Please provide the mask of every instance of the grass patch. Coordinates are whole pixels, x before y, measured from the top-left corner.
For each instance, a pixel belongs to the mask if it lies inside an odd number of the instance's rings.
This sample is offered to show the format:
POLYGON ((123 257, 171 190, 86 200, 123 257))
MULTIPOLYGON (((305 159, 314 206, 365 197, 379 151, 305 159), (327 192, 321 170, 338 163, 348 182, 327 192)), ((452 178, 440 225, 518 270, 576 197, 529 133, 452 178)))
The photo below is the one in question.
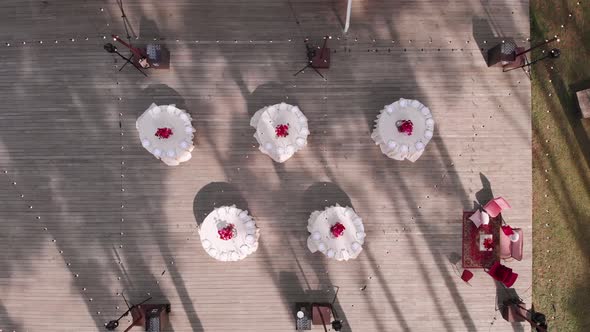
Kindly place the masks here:
MULTIPOLYGON (((583 87, 590 88, 590 0, 562 0, 531 0, 531 29, 533 45, 557 35, 561 41, 547 46, 561 48, 562 56, 556 60, 548 60, 534 66, 532 74, 533 180, 533 302, 537 310, 546 313, 551 331, 590 331, 590 119, 582 120, 575 97, 575 90, 583 87)), ((541 56, 540 50, 534 54, 533 59, 541 56)))

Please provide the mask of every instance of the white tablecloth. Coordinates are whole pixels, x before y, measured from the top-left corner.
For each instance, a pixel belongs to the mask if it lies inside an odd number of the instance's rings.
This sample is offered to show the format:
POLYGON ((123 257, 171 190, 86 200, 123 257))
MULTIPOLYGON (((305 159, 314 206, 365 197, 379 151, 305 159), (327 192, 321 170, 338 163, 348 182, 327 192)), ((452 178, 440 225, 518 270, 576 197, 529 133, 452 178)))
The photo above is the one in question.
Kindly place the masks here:
POLYGON ((250 125, 256 129, 254 136, 260 145, 259 150, 268 155, 275 161, 281 163, 292 157, 294 153, 306 146, 309 133, 307 119, 297 106, 282 103, 265 107, 256 112, 251 120, 250 125), (279 138, 276 134, 276 128, 280 125, 288 125, 288 136, 279 138))
POLYGON ((183 110, 176 108, 175 105, 164 105, 158 106, 152 103, 148 109, 137 119, 136 126, 143 147, 163 162, 170 166, 175 166, 182 162, 187 161, 191 159, 191 153, 194 148, 193 143, 193 138, 195 130, 191 123, 192 120, 189 114, 183 110), (162 138, 158 138, 155 134, 159 128, 168 128, 172 129, 172 135, 166 139, 162 138))
POLYGON ((405 99, 402 98, 384 108, 377 117, 375 127, 371 136, 375 143, 380 146, 381 151, 390 158, 398 160, 402 160, 407 159, 413 162, 417 160, 422 154, 426 146, 432 137, 434 132, 434 120, 429 109, 418 101, 405 99), (413 124, 413 130, 412 135, 408 136, 407 134, 399 132, 395 123, 402 120, 410 120, 413 124))
POLYGON ((217 208, 206 217, 199 229, 199 233, 202 245, 206 252, 212 257, 221 261, 237 261, 243 259, 257 250, 258 246, 259 231, 252 217, 248 215, 248 212, 237 208, 235 206, 224 206, 217 208), (236 231, 235 236, 229 240, 222 240, 219 235, 218 231, 229 224, 233 224, 236 231))
POLYGON ((307 228, 310 234, 307 241, 308 248, 313 253, 320 251, 328 257, 333 258, 339 261, 357 258, 360 253, 366 236, 361 218, 355 212, 352 208, 335 205, 336 206, 326 207, 324 211, 314 211, 309 218, 307 228), (341 236, 334 238, 330 230, 333 225, 339 222, 344 225, 345 229, 341 236))

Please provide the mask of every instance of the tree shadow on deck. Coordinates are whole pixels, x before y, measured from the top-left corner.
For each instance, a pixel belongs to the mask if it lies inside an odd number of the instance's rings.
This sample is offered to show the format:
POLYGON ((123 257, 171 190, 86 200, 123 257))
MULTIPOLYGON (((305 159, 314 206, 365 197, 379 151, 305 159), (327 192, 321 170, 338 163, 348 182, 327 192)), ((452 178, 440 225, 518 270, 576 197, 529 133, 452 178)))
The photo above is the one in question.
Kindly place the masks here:
MULTIPOLYGON (((318 276, 324 275, 324 270, 323 272, 321 268, 321 264, 316 264, 318 263, 311 262, 311 259, 306 256, 306 258, 310 260, 310 263, 314 268, 318 276)), ((246 175, 242 174, 236 177, 237 180, 244 179, 251 175, 255 175, 255 172, 252 170, 247 170, 246 175)), ((280 280, 284 280, 287 282, 295 282, 291 276, 287 275, 283 275, 283 277, 279 276, 279 285, 283 282, 280 280)), ((242 137, 236 134, 232 139, 232 143, 244 144, 242 137)), ((366 117, 369 123, 369 132, 372 128, 372 122, 376 114, 377 113, 373 112, 370 117, 366 117)), ((277 166, 276 169, 277 169, 276 173, 281 177, 286 171, 283 166, 277 166)), ((237 160, 236 156, 232 156, 228 158, 220 158, 220 161, 230 162, 230 163, 237 160)), ((251 117, 252 113, 252 109, 254 112, 260 108, 257 106, 250 106, 250 102, 247 108, 251 117)), ((393 311, 399 315, 395 318, 403 320, 403 316, 401 312, 398 307, 398 310, 393 311)), ((464 314, 467 312, 465 307, 461 305, 457 305, 460 311, 464 314)), ((322 277, 322 284, 328 282, 329 284, 330 279, 326 277, 322 277)), ((323 159, 325 154, 319 153, 315 156, 319 159, 323 159)), ((404 179, 400 176, 394 177, 396 181, 403 182, 404 179)), ((408 205, 412 206, 416 206, 416 202, 412 200, 408 201, 408 205)), ((466 323, 467 328, 475 328, 472 321, 471 324, 466 323)), ((243 119, 235 119, 236 122, 232 123, 232 125, 239 125, 239 122, 243 119)), ((397 194, 392 194, 391 200, 393 201, 397 198, 397 194)), ((435 251, 434 246, 434 244, 430 244, 429 247, 431 251, 435 251)), ((409 192, 403 192, 405 197, 411 197, 409 192)), ((268 190, 269 195, 277 194, 278 193, 268 190)), ((226 170, 228 177, 235 175, 231 174, 226 170)), ((411 167, 406 165, 402 168, 410 169, 411 167)), ((453 293, 453 288, 450 286, 452 295, 458 295, 453 293)), ((415 213, 415 215, 419 214, 418 210, 413 210, 415 213)), ((407 330, 409 329, 404 320, 404 324, 407 330)), ((446 316, 444 312, 440 314, 442 317, 446 316)), ((444 310, 441 304, 439 310, 444 310)), ((301 234, 297 233, 297 237, 301 237, 301 234)), ((382 279, 387 277, 382 275, 381 280, 385 280, 382 279)), ((387 191, 394 190, 388 187, 387 191)), ((271 95, 269 94, 263 93, 260 95, 271 95)), ((285 182, 284 178, 281 178, 281 181, 285 182)), ((275 273, 270 269, 269 269, 270 273, 275 273)), ((327 164, 324 158, 324 165, 327 164)), ((457 172, 451 172, 451 174, 455 174, 457 172)), ((465 196, 463 199, 464 200, 468 199, 465 196)), ((375 312, 379 309, 375 308, 374 310, 375 312)), ((426 177, 426 174, 420 174, 426 177)), ((271 92, 272 92, 273 88, 270 88, 271 92)), ((458 176, 454 175, 457 177, 454 179, 458 179, 458 176)), ((406 191, 409 189, 405 187, 406 191)), ((263 97, 262 100, 266 100, 263 97)), ((371 160, 369 157, 367 160, 371 160)), ((371 165, 367 166, 371 168, 371 165)), ((399 171, 399 167, 398 169, 395 171, 399 171)), ((248 94, 243 95, 249 95, 249 91, 248 94)), ((328 168, 328 172, 329 170, 331 168, 328 168)), ((434 252, 433 255, 436 256, 434 252)), ((460 186, 460 182, 458 185, 460 186)), ((306 213, 308 215, 307 210, 306 213)), ((373 261, 373 265, 375 265, 374 263, 373 261)), ((391 295, 391 291, 390 293, 389 295, 391 295)), ((264 187, 264 185, 261 186, 264 187)), ((262 105, 265 106, 267 105, 262 105)), ((400 208, 402 207, 397 207, 400 208)), ((285 272, 288 273, 290 272, 285 272)), ((276 281, 276 276, 275 279, 276 281)))
MULTIPOLYGON (((67 275, 73 277, 57 281, 63 289, 79 296, 86 303, 88 316, 93 319, 97 329, 104 329, 104 324, 125 310, 115 309, 115 304, 124 304, 122 299, 112 290, 118 286, 108 280, 118 274, 123 288, 143 287, 143 292, 151 292, 160 296, 161 292, 142 255, 120 256, 116 251, 142 252, 134 241, 125 242, 125 248, 114 249, 114 244, 122 243, 123 218, 113 218, 123 207, 126 195, 122 193, 122 172, 126 173, 122 166, 127 156, 115 154, 113 159, 96 158, 109 154, 108 150, 101 150, 93 137, 86 137, 84 143, 78 146, 91 151, 79 151, 74 147, 62 151, 60 155, 66 162, 55 159, 47 165, 40 166, 42 174, 47 174, 47 178, 32 177, 36 183, 23 179, 31 187, 44 188, 31 193, 31 197, 39 202, 39 218, 47 227, 43 230, 55 244, 55 248, 49 248, 49 254, 55 257, 57 263, 62 262, 67 275), (125 264, 130 260, 135 273, 131 276, 125 274, 125 264), (86 160, 87 155, 94 157, 92 162, 86 160), (106 210, 110 217, 101 217, 106 210)), ((89 93, 86 87, 74 78, 66 83, 59 95, 61 99, 71 98, 70 108, 75 111, 62 116, 70 121, 65 128, 60 128, 58 137, 50 131, 36 137, 49 144, 57 138, 64 142, 79 140, 83 133, 95 133, 101 137, 112 137, 112 134, 127 130, 123 125, 123 121, 119 120, 119 129, 111 119, 115 113, 112 108, 104 107, 99 108, 101 115, 97 118, 95 110, 87 106, 96 102, 107 104, 106 100, 114 100, 113 96, 101 96, 99 91, 89 93)), ((134 174, 127 174, 125 188, 133 193, 136 188, 134 174)), ((18 143, 3 138, 10 151, 18 152, 18 143)), ((158 178, 161 174, 157 171, 140 176, 141 180, 158 178)), ((36 71, 36 79, 50 79, 50 72, 36 71)), ((141 220, 131 220, 140 229, 150 228, 141 220)), ((84 82, 105 79, 101 76, 93 76, 91 80, 83 77, 84 82)), ((136 300, 133 289, 124 289, 130 291, 132 300, 136 300)), ((75 71, 62 73, 65 78, 75 71)), ((82 50, 82 55, 87 56, 87 50, 82 50)), ((86 72, 81 68, 72 68, 79 71, 86 72)), ((151 202, 155 207, 159 204, 151 202)))
MULTIPOLYGON (((381 175, 385 178, 380 184, 381 190, 389 196, 398 220, 402 220, 401 210, 409 209, 416 220, 412 227, 416 227, 420 230, 431 232, 432 225, 427 225, 427 217, 422 213, 420 205, 426 204, 417 202, 410 191, 408 179, 403 176, 411 169, 403 170, 394 173, 387 172, 381 175), (387 187, 383 185, 386 181, 396 183, 396 187, 387 187), (404 201, 397 198, 400 190, 404 201)), ((468 330, 475 330, 476 326, 462 297, 457 287, 457 276, 446 271, 443 265, 436 264, 436 271, 441 274, 453 304, 461 315, 462 320, 468 330)), ((458 199, 466 204, 470 201, 462 185, 459 177, 453 169, 452 162, 443 160, 449 156, 445 146, 440 140, 435 140, 435 146, 429 149, 439 149, 438 153, 442 159, 434 161, 450 175, 450 180, 459 195, 458 199)), ((379 269, 376 258, 370 248, 366 248, 365 253, 369 258, 371 268, 370 273, 378 276, 377 280, 386 293, 392 309, 398 319, 403 316, 403 311, 395 300, 394 292, 387 284, 385 280, 387 278, 379 269)), ((437 296, 433 296, 432 300, 442 324, 446 330, 452 330, 451 320, 445 315, 448 311, 447 304, 443 304, 437 296)), ((426 265, 421 259, 416 259, 420 277, 425 279, 426 288, 430 294, 438 294, 433 285, 434 283, 426 265)), ((435 261, 446 261, 445 253, 438 250, 436 245, 427 241, 428 248, 435 261)), ((406 239, 412 249, 414 258, 420 256, 417 251, 418 243, 409 235, 406 239)), ((410 326, 404 324, 403 318, 400 327, 406 330, 411 330, 410 326)), ((413 171, 419 177, 427 175, 413 171)), ((366 269, 362 269, 365 275, 369 273, 366 269)), ((371 234, 367 234, 369 239, 371 234)))
MULTIPOLYGON (((42 172, 48 175, 47 179, 35 184, 49 190, 38 191, 32 196, 47 204, 50 217, 46 234, 55 239, 56 248, 63 256, 56 255, 58 263, 63 259, 65 268, 73 277, 69 286, 72 293, 80 296, 86 304, 88 315, 93 318, 97 329, 104 330, 104 323, 125 311, 123 299, 113 292, 113 288, 128 295, 128 299, 135 303, 142 301, 151 293, 155 301, 166 301, 167 296, 159 286, 160 276, 155 276, 149 263, 144 257, 144 252, 156 252, 164 261, 166 275, 173 283, 182 301, 182 306, 172 307, 173 311, 183 311, 187 316, 193 329, 197 331, 203 330, 193 304, 183 299, 190 299, 188 290, 177 267, 172 260, 174 254, 168 243, 168 232, 162 232, 161 223, 151 223, 167 219, 162 212, 163 193, 145 193, 144 183, 161 183, 166 168, 144 151, 135 156, 128 144, 136 144, 133 134, 110 142, 116 145, 120 144, 127 149, 114 153, 108 144, 98 153, 113 157, 102 160, 94 156, 94 164, 83 159, 87 152, 75 156, 75 151, 66 150, 61 157, 68 158, 67 164, 54 162, 42 168, 42 172), (113 215, 119 214, 125 218, 100 218, 105 211, 113 215), (76 182, 95 181, 90 187, 76 186, 76 182), (98 227, 104 227, 99 234, 91 234, 98 227), (117 276, 119 282, 108 282, 113 276, 117 276), (79 212, 81 206, 92 211, 79 212), (78 181, 71 181, 72 175, 79 177, 78 181), (83 236, 75 232, 84 228, 83 236), (104 184, 114 184, 111 188, 104 184)), ((72 80, 62 92, 66 96, 78 96, 77 101, 82 104, 75 108, 80 114, 74 112, 73 118, 65 117, 76 125, 60 129, 61 139, 67 141, 79 139, 79 130, 96 133, 96 137, 111 137, 120 131, 110 118, 120 112, 119 129, 126 134, 134 131, 135 118, 153 101, 163 105, 173 103, 184 109, 184 99, 174 90, 163 84, 150 85, 141 92, 141 96, 135 99, 130 95, 126 105, 110 108, 98 108, 103 112, 98 118, 94 109, 84 107, 86 103, 105 103, 114 99, 113 95, 100 96, 100 90, 90 94, 86 88, 76 86, 76 80, 72 80)), ((125 81, 137 72, 120 73, 118 79, 125 81)), ((3 139, 11 150, 18 151, 18 145, 12 141, 3 139)), ((53 137, 45 133, 37 138, 50 142, 53 137)), ((97 146, 92 137, 85 140, 93 149, 97 146)), ((140 92, 140 86, 132 81, 128 84, 140 92)), ((50 77, 41 71, 37 73, 37 78, 50 77)), ((97 82, 105 78, 97 75, 97 82)))
POLYGON ((2 320, 0 323, 0 331, 4 330, 9 331, 21 331, 23 330, 19 323, 18 323, 13 320, 8 312, 7 308, 3 305, 1 299, 0 301, 0 318, 1 316, 2 320))
MULTIPOLYGON (((425 161, 420 161, 414 164, 406 162, 396 162, 371 155, 371 151, 362 150, 360 158, 372 160, 373 167, 382 170, 374 175, 381 180, 376 180, 378 187, 384 194, 389 196, 398 220, 402 220, 403 201, 411 211, 417 223, 411 226, 423 230, 427 230, 420 208, 421 203, 417 202, 409 190, 405 176, 412 172, 412 178, 424 179, 427 183, 431 183, 435 188, 440 184, 432 174, 427 174, 423 168, 417 166, 425 161), (393 167, 375 166, 377 164, 396 163, 393 167), (385 186, 386 182, 395 183, 395 186, 385 186)), ((386 277, 379 268, 377 257, 368 246, 364 251, 364 255, 368 256, 371 274, 376 275, 381 288, 385 293, 390 306, 402 329, 408 331, 412 328, 406 323, 402 306, 396 301, 395 292, 387 283, 386 277)), ((462 321, 468 330, 476 330, 475 324, 458 290, 454 280, 455 276, 448 273, 440 264, 437 270, 443 277, 447 288, 456 310, 461 314, 462 321)), ((466 203, 468 199, 460 180, 453 167, 452 159, 443 142, 435 135, 431 143, 440 155, 442 160, 429 161, 436 163, 444 172, 443 176, 450 175, 451 180, 458 192, 463 194, 459 199, 466 203)), ((427 266, 419 258, 416 262, 419 267, 421 277, 426 279, 425 283, 429 293, 433 294, 431 298, 443 327, 448 330, 452 330, 451 322, 446 314, 449 310, 448 305, 442 303, 436 294, 438 294, 433 287, 427 266)), ((406 84, 401 87, 408 90, 400 92, 400 97, 413 98, 417 96, 421 101, 425 102, 424 94, 412 74, 407 80, 412 84, 406 84)), ((427 248, 436 261, 444 261, 444 254, 437 249, 435 244, 427 242, 427 248)), ((364 114, 370 132, 373 128, 373 123, 378 111, 364 114)), ((417 250, 418 246, 412 238, 407 236, 414 258, 419 256, 417 250)), ((380 109, 384 104, 375 98, 369 106, 376 110, 380 109)), ((371 301, 367 301, 371 312, 377 311, 371 301)), ((398 39, 397 34, 393 28, 391 31, 392 39, 398 39)), ((423 158, 433 158, 431 152, 427 154, 423 158)), ((363 268, 363 274, 367 275, 369 271, 363 268)), ((406 55, 401 57, 401 61, 405 60, 406 55)), ((390 82, 391 86, 395 86, 395 82, 390 82)), ((437 169, 435 165, 430 169, 437 169)), ((430 145, 429 150, 434 149, 430 145)), ((371 234, 366 235, 370 238, 371 234)))
MULTIPOLYGON (((330 183, 317 182, 309 187, 300 197, 299 201, 284 207, 280 210, 292 212, 285 212, 292 216, 288 233, 288 239, 297 239, 286 244, 287 254, 295 260, 297 268, 306 283, 302 284, 296 272, 283 270, 277 273, 273 260, 273 254, 268 249, 266 244, 261 240, 257 254, 261 256, 267 271, 271 276, 274 284, 280 291, 283 303, 290 315, 295 325, 295 302, 304 302, 332 303, 334 310, 339 320, 343 321, 343 331, 352 331, 346 317, 346 313, 338 299, 334 297, 334 285, 327 271, 325 259, 318 254, 313 255, 304 249, 306 241, 298 239, 307 238, 308 233, 304 230, 310 213, 315 209, 323 210, 327 206, 338 203, 344 206, 351 206, 350 199, 338 186, 330 183), (313 276, 307 276, 302 264, 312 268, 313 276), (309 279, 313 279, 317 286, 311 286, 309 279), (304 251, 303 258, 297 254, 304 251), (329 201, 324 199, 330 197, 329 201)), ((282 214, 274 216, 283 219, 282 214)))
MULTIPOLYGON (((162 300, 166 299, 169 295, 162 292, 159 285, 160 279, 167 278, 171 280, 180 299, 189 299, 180 302, 182 307, 172 305, 172 311, 182 311, 186 314, 191 326, 194 331, 204 331, 193 302, 190 299, 190 294, 178 265, 174 265, 174 253, 169 243, 168 232, 163 232, 158 228, 163 225, 151 221, 165 219, 162 205, 164 193, 153 196, 144 191, 144 183, 157 183, 161 181, 165 170, 170 169, 160 161, 151 159, 148 163, 140 160, 134 167, 145 167, 150 171, 144 172, 131 172, 125 178, 126 184, 126 192, 133 192, 140 193, 128 198, 136 204, 142 203, 153 208, 140 211, 134 211, 136 218, 146 213, 145 218, 141 218, 143 225, 139 228, 149 230, 149 236, 144 239, 138 236, 133 237, 130 244, 126 244, 124 253, 128 255, 139 252, 144 248, 156 247, 164 263, 162 274, 157 277, 151 274, 150 266, 144 266, 148 274, 144 274, 140 271, 135 270, 142 260, 136 261, 137 254, 126 258, 133 263, 134 272, 128 276, 142 281, 137 285, 149 293, 154 293, 162 300), (142 279, 145 275, 149 275, 148 281, 142 279), (132 245, 132 249, 128 248, 132 245)), ((144 89, 136 102, 143 105, 148 104, 152 101, 164 104, 175 104, 178 108, 186 109, 185 99, 174 89, 164 84, 151 84, 144 89)), ((152 157, 146 153, 146 157, 152 157)), ((133 232, 136 228, 129 230, 133 232)))

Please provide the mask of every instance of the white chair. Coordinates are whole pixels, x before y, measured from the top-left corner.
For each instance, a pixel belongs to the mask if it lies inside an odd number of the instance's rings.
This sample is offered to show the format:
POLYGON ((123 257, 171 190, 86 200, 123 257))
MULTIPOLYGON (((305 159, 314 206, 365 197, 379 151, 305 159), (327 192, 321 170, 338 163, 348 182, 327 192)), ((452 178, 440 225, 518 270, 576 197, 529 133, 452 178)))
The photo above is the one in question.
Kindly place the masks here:
POLYGON ((503 198, 501 197, 497 197, 492 200, 485 205, 484 209, 491 217, 495 217, 499 215, 503 210, 506 210, 511 208, 510 204, 503 198))
POLYGON ((326 251, 326 256, 330 258, 334 258, 335 254, 335 251, 332 249, 328 249, 327 253, 326 251))
POLYGON ((319 241, 321 239, 321 235, 320 233, 316 231, 316 233, 315 231, 312 235, 312 239, 316 241, 319 241))
POLYGON ((171 166, 178 166, 180 164, 178 160, 169 158, 161 158, 161 159, 166 165, 171 166))
POLYGON ((480 210, 476 210, 468 219, 472 221, 478 229, 482 224, 486 225, 489 224, 489 216, 487 213, 480 210))

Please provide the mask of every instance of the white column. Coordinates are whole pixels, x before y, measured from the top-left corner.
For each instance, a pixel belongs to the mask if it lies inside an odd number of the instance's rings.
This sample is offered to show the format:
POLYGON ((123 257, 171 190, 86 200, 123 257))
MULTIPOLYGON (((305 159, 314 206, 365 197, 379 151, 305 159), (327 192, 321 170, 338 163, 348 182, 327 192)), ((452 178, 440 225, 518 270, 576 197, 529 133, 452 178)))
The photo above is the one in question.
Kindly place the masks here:
POLYGON ((350 24, 351 9, 352 5, 352 0, 348 0, 347 10, 346 19, 344 30, 345 34, 348 31, 350 24))

